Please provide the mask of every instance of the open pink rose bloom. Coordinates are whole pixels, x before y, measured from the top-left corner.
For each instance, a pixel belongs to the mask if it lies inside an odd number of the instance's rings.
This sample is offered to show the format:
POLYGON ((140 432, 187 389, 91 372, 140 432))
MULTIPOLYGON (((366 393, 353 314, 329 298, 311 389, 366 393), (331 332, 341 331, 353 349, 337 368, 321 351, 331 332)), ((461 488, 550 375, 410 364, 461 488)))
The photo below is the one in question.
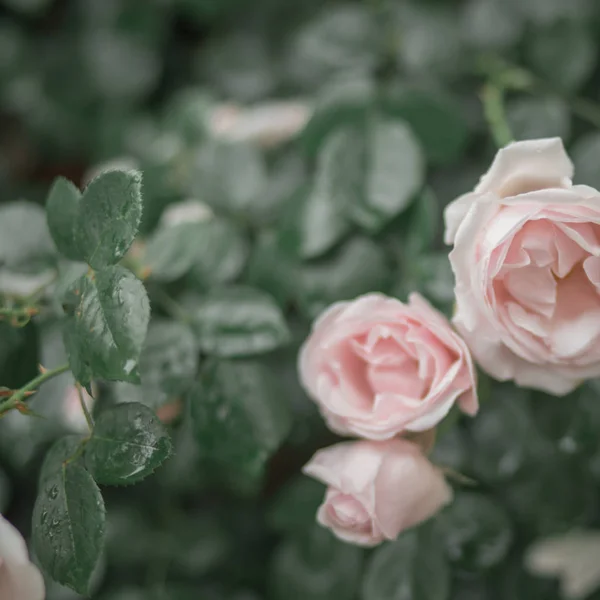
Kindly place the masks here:
POLYGON ((448 206, 445 213, 447 243, 455 245, 449 256, 456 279, 456 311, 454 323, 467 342, 477 362, 495 378, 561 395, 573 390, 582 379, 600 376, 600 192, 587 186, 572 184, 573 167, 559 138, 515 142, 499 151, 489 171, 482 178, 473 192, 460 197, 448 206))
POLYGON ((385 440, 407 431, 424 431, 434 426, 445 416, 456 401, 467 414, 474 415, 478 409, 473 365, 466 344, 452 329, 446 319, 417 294, 411 295, 408 305, 380 294, 369 294, 350 302, 340 302, 329 308, 314 324, 312 333, 302 348, 299 359, 300 378, 307 392, 319 406, 328 424, 334 431, 375 440, 385 440))

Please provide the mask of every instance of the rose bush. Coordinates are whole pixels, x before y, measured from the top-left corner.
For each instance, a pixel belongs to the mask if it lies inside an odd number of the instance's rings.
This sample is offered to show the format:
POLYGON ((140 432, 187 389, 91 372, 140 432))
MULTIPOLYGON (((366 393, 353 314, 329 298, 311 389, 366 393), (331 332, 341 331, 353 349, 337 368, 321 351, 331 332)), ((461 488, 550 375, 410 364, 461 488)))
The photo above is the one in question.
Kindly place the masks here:
POLYGON ((300 378, 309 395, 317 402, 329 426, 336 432, 378 440, 389 439, 402 432, 427 430, 442 420, 456 402, 466 414, 475 415, 478 409, 474 369, 469 352, 464 342, 451 328, 447 320, 418 294, 411 295, 408 304, 377 294, 368 294, 353 301, 334 304, 315 321, 311 334, 301 349, 299 360, 300 378))
MULTIPOLYGON (((455 304, 455 278, 441 234, 443 206, 469 189, 509 141, 560 137, 574 163, 575 181, 600 189, 599 4, 593 0, 404 0, 305 0, 298 2, 223 0, 0 0, 0 511, 31 545, 28 555, 45 577, 45 600, 439 600, 592 599, 599 580, 591 540, 600 520, 600 409, 598 380, 586 380, 565 399, 515 384, 515 380, 561 392, 595 370, 595 195, 570 183, 571 165, 558 141, 512 143, 474 193, 448 208, 448 238, 457 241, 452 258, 465 294, 459 298, 458 332, 449 326, 455 304), (472 370, 477 357, 488 372, 479 375, 476 408, 472 370), (302 377, 298 377, 298 352, 306 339, 302 377), (311 323, 330 305, 335 307, 311 332, 311 323), (417 291, 435 310, 407 298, 417 291)), ((26 570, 32 583, 41 582, 16 533, 0 522, 0 600, 24 581, 12 576, 26 570), (16 538, 21 567, 1 554, 16 538)))
POLYGON ((583 379, 600 376, 600 192, 588 186, 572 184, 573 167, 559 138, 514 142, 498 152, 490 169, 481 179, 474 191, 458 198, 445 209, 446 242, 454 246, 449 258, 456 278, 456 311, 453 321, 483 368, 495 378, 561 395, 573 390, 583 379))

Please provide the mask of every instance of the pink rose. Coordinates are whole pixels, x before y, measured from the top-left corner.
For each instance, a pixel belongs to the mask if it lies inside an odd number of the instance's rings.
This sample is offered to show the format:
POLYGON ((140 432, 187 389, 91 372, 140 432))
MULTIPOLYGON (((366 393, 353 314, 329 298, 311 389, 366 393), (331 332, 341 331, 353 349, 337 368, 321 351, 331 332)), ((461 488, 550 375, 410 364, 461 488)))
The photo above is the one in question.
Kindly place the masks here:
POLYGON ((299 361, 300 378, 307 392, 318 404, 329 426, 336 432, 377 440, 389 439, 404 431, 424 431, 434 426, 445 416, 457 400, 465 413, 473 415, 478 411, 473 365, 466 344, 451 328, 446 319, 417 294, 411 294, 408 305, 380 294, 368 294, 352 301, 334 304, 314 323, 312 332, 300 352, 299 361))
POLYGON ((441 472, 423 455, 418 446, 404 439, 396 439, 383 442, 362 441, 341 443, 317 452, 302 471, 328 485, 324 501, 317 514, 317 519, 320 524, 331 529, 342 540, 365 546, 374 546, 387 539, 394 539, 403 531, 431 517, 452 499, 452 491, 441 472))
POLYGON ((456 277, 456 311, 454 323, 469 345, 475 358, 488 373, 500 380, 514 379, 517 384, 536 388, 560 395, 573 390, 583 378, 600 377, 600 193, 591 187, 571 184, 573 168, 559 138, 512 143, 499 151, 490 169, 481 179, 474 192, 460 197, 448 206, 445 212, 447 243, 455 245, 449 257, 456 277))
POLYGON ((37 567, 30 562, 25 542, 16 529, 0 515, 0 600, 43 600, 45 596, 44 581, 37 567))

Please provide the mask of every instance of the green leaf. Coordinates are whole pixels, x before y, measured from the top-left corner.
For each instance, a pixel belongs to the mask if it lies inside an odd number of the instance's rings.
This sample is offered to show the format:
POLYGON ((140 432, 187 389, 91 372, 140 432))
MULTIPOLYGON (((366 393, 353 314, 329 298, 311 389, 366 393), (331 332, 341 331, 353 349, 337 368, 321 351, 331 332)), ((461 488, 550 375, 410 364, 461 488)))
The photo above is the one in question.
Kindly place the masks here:
POLYGON ((59 177, 54 182, 49 192, 46 202, 46 210, 48 226, 53 239, 60 253, 72 260, 77 261, 83 258, 75 240, 75 227, 77 222, 79 205, 81 198, 81 194, 78 188, 71 182, 63 177, 59 177))
POLYGON ((442 310, 452 306, 455 299, 454 289, 455 285, 455 278, 448 257, 447 253, 429 253, 415 256, 407 254, 402 262, 402 277, 398 277, 394 289, 394 295, 402 299, 407 298, 410 292, 418 291, 428 298, 431 302, 442 310))
POLYGON ((390 269, 383 249, 370 239, 358 236, 351 239, 322 259, 304 264, 286 272, 285 277, 289 280, 293 295, 303 313, 310 318, 317 316, 321 311, 334 302, 342 300, 350 300, 361 294, 376 291, 386 292, 390 282, 390 269))
POLYGON ((33 543, 36 555, 45 571, 56 581, 73 589, 79 593, 87 595, 91 579, 102 550, 104 537, 105 513, 104 502, 97 486, 89 473, 80 464, 70 463, 63 466, 44 480, 40 488, 33 512, 33 543))
POLYGON ((299 258, 304 259, 312 259, 324 254, 347 234, 351 228, 351 224, 344 216, 332 193, 330 176, 326 171, 320 170, 312 187, 301 190, 291 200, 279 231, 280 246, 299 258))
POLYGON ((462 13, 461 28, 464 38, 477 50, 502 51, 517 43, 520 39, 525 25, 524 16, 520 8, 502 0, 470 0, 464 7, 462 13))
POLYGON ((267 291, 277 301, 280 306, 284 307, 293 294, 293 288, 295 281, 295 276, 298 269, 298 264, 293 257, 289 256, 280 248, 281 238, 276 232, 267 230, 259 235, 252 249, 247 269, 246 280, 249 284, 267 291))
POLYGON ((477 571, 488 569, 500 563, 508 553, 512 540, 512 526, 508 516, 504 509, 491 499, 481 494, 465 492, 458 492, 453 501, 441 514, 439 520, 447 555, 449 559, 463 569, 477 571))
POLYGON ((24 201, 17 201, 4 204, 0 206, 0 267, 14 268, 19 270, 24 269, 27 273, 43 264, 47 263, 49 258, 55 253, 54 246, 49 232, 44 209, 38 205, 24 201))
POLYGON ((364 133, 357 130, 347 129, 334 133, 326 142, 323 151, 327 160, 323 160, 322 167, 327 172, 320 176, 328 178, 327 192, 340 206, 347 217, 369 232, 378 231, 388 222, 403 211, 420 187, 424 177, 424 162, 418 143, 406 125, 400 120, 379 117, 368 120, 364 133))
POLYGON ((473 448, 477 448, 477 452, 471 452, 472 467, 477 478, 490 483, 506 483, 523 471, 528 466, 535 463, 535 457, 540 453, 540 442, 528 403, 529 392, 510 384, 497 384, 493 387, 491 399, 482 405, 476 419, 468 423, 473 448))
POLYGON ((434 245, 438 231, 440 222, 440 205, 434 193, 430 188, 426 188, 418 197, 410 208, 406 217, 403 221, 406 225, 406 229, 403 237, 403 244, 408 260, 411 260, 429 250, 434 245))
POLYGON ((299 30, 293 41, 293 50, 289 55, 287 69, 292 77, 300 83, 314 88, 337 77, 349 79, 374 71, 377 61, 377 40, 378 32, 377 25, 373 18, 373 12, 362 5, 343 4, 326 6, 324 10, 310 14, 311 20, 299 30))
POLYGON ((399 65, 409 77, 433 80, 455 79, 465 67, 468 58, 463 55, 463 39, 459 19, 459 11, 447 4, 410 2, 412 3, 396 3, 398 10, 392 43, 397 46, 397 56, 399 65))
POLYGON ((85 439, 82 435, 68 435, 60 438, 52 445, 46 454, 40 473, 39 484, 41 486, 50 478, 54 478, 64 467, 66 462, 71 463, 78 459, 79 451, 85 439))
POLYGON ((457 423, 461 416, 458 408, 454 407, 438 429, 435 446, 430 455, 431 461, 440 467, 452 469, 456 472, 461 473, 466 469, 468 462, 468 449, 465 438, 464 433, 457 423))
POLYGON ((264 292, 245 286, 237 286, 214 290, 199 300, 199 304, 193 311, 193 320, 201 350, 207 354, 219 357, 232 357, 254 355, 271 351, 289 342, 290 334, 283 314, 272 298, 264 292))
POLYGON ((173 395, 180 394, 186 391, 195 378, 198 365, 198 348, 194 334, 189 326, 175 321, 159 320, 153 320, 150 324, 144 346, 139 361, 140 374, 144 388, 160 390, 166 394, 173 395))
POLYGON ((515 139, 522 140, 550 137, 560 137, 567 141, 570 135, 570 119, 568 103, 559 98, 522 97, 507 103, 506 113, 508 122, 515 139))
POLYGON ((370 165, 366 183, 364 206, 356 206, 354 212, 354 220, 369 230, 377 230, 389 220, 404 210, 421 185, 424 177, 424 163, 420 148, 411 131, 401 122, 388 119, 377 119, 368 130, 368 161, 370 165))
POLYGON ((598 507, 598 494, 596 484, 589 472, 587 466, 578 455, 569 455, 562 451, 550 451, 540 456, 537 462, 531 465, 530 469, 522 473, 521 477, 516 477, 508 484, 497 491, 519 525, 520 530, 526 527, 528 531, 537 536, 549 536, 563 533, 589 524, 598 507))
POLYGON ((219 361, 213 360, 206 363, 202 371, 200 380, 190 393, 191 413, 197 440, 203 455, 235 472, 243 473, 253 477, 260 475, 266 461, 288 435, 291 425, 291 413, 285 397, 280 392, 273 374, 262 364, 252 361, 219 361))
POLYGON ((342 542, 333 537, 331 532, 315 524, 311 524, 306 533, 309 543, 302 543, 292 539, 285 540, 275 551, 269 574, 270 589, 273 600, 350 600, 356 597, 356 592, 362 572, 363 549, 342 542))
POLYGON ((260 205, 260 197, 264 191, 267 183, 267 174, 265 162, 258 148, 252 145, 244 143, 233 144, 218 142, 204 144, 198 151, 194 165, 194 177, 190 191, 191 196, 206 199, 207 203, 219 210, 245 217, 251 216, 256 205, 260 205))
POLYGON ((557 22, 564 23, 564 20, 586 20, 592 18, 593 11, 596 5, 593 1, 587 0, 572 0, 568 3, 561 0, 530 0, 526 3, 523 3, 519 0, 510 0, 509 4, 516 4, 517 7, 533 25, 538 27, 557 22))
POLYGON ((96 418, 93 434, 86 447, 86 464, 96 482, 106 485, 129 485, 142 480, 155 471, 171 454, 172 446, 170 438, 164 425, 148 407, 138 403, 125 403, 104 411, 96 418))
POLYGON ((595 39, 584 22, 559 22, 548 27, 536 28, 526 38, 529 61, 534 71, 542 77, 568 92, 572 92, 580 88, 587 80, 593 71, 597 60, 595 39), (569 52, 564 52, 564 48, 569 48, 569 52))
POLYGON ((93 377, 92 370, 89 365, 85 362, 82 345, 78 331, 76 320, 67 318, 64 322, 63 327, 63 340, 67 354, 70 368, 76 381, 85 387, 89 385, 93 377))
POLYGON ((382 99, 383 112, 393 118, 400 119, 408 125, 420 143, 427 159, 434 164, 447 164, 455 161, 464 153, 468 140, 468 124, 461 110, 461 106, 444 94, 415 90, 393 90, 382 99))
POLYGON ((322 149, 324 140, 330 136, 334 131, 342 129, 348 126, 358 126, 365 121, 368 111, 375 107, 376 86, 370 77, 346 79, 329 82, 323 90, 319 90, 316 100, 314 113, 302 132, 299 140, 306 155, 311 159, 317 156, 322 149))
POLYGON ((125 254, 131 245, 137 233, 142 214, 141 173, 134 171, 114 171, 104 172, 91 182, 85 190, 79 205, 79 212, 75 229, 75 237, 78 248, 88 264, 95 269, 100 269, 117 263, 125 254))
POLYGON ((272 529, 279 533, 300 536, 308 529, 312 527, 317 509, 322 502, 325 494, 325 488, 323 484, 313 479, 300 475, 282 489, 275 498, 270 509, 267 513, 267 521, 272 529))
POLYGON ((183 223, 159 229, 149 241, 144 261, 146 266, 150 269, 151 277, 158 281, 173 281, 193 270, 193 277, 207 284, 219 282, 224 283, 235 279, 243 268, 248 252, 247 242, 241 231, 229 220, 218 218, 212 218, 204 222, 183 223))
POLYGON ((439 534, 434 523, 429 522, 418 528, 403 533, 396 541, 383 545, 374 552, 363 581, 361 599, 366 600, 445 600, 450 597, 450 571, 440 543, 439 534))
POLYGON ((107 268, 94 274, 80 278, 71 289, 70 297, 78 299, 73 314, 75 325, 72 335, 76 338, 76 344, 82 354, 82 359, 91 369, 94 376, 112 380, 139 382, 138 361, 146 335, 150 314, 150 307, 144 286, 132 273, 119 266, 107 268))

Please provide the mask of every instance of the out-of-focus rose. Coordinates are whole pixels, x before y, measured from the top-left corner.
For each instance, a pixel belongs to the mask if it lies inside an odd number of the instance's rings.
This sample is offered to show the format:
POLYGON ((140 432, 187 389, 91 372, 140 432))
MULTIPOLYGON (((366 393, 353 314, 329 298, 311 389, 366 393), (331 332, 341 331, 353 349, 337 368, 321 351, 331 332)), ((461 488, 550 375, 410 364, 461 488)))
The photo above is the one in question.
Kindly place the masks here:
POLYGON ((559 395, 569 392, 584 378, 600 377, 600 193, 591 187, 571 184, 573 168, 559 138, 514 143, 499 151, 492 165, 473 192, 460 197, 448 206, 445 212, 446 242, 455 246, 449 256, 456 279, 456 311, 454 323, 469 345, 475 358, 488 373, 500 380, 513 380, 520 385, 537 388, 559 395))
POLYGON ((408 305, 380 294, 368 294, 352 301, 334 304, 313 324, 313 331, 300 351, 299 362, 300 378, 307 392, 318 404, 329 426, 336 432, 377 440, 389 439, 404 431, 423 431, 435 426, 447 413, 457 401, 464 412, 474 416, 478 409, 473 365, 466 344, 451 328, 446 319, 417 294, 411 294, 408 305))
POLYGON ((230 104, 219 105, 213 111, 209 119, 208 126, 211 133, 215 138, 232 143, 248 142, 257 144, 262 147, 272 147, 290 140, 298 134, 305 126, 312 115, 313 109, 304 101, 275 101, 251 107, 243 108, 230 104))
POLYGON ((452 492, 443 475, 422 453, 418 446, 404 439, 397 439, 384 442, 359 441, 343 443, 318 451, 303 469, 304 473, 321 481, 328 486, 324 501, 317 514, 317 519, 320 524, 331 529, 342 540, 365 546, 374 546, 387 539, 394 539, 403 531, 431 517, 452 499, 452 492))
MULTIPOLYGON (((80 403, 79 394, 76 385, 70 385, 66 390, 62 407, 62 415, 65 423, 69 429, 79 433, 84 433, 88 431, 89 427, 80 403)), ((82 396, 88 411, 92 414, 95 401, 94 397, 90 396, 86 390, 82 387, 82 396)), ((93 388, 92 392, 96 395, 97 391, 93 388)))
POLYGON ((600 565, 598 559, 600 551, 600 531, 588 530, 590 531, 573 531, 566 534, 550 538, 538 539, 527 551, 525 557, 525 566, 532 573, 539 576, 550 576, 559 577, 562 595, 566 600, 581 600, 588 597, 591 593, 600 587, 600 565))
POLYGON ((0 599, 5 600, 43 600, 45 595, 44 581, 37 567, 30 562, 26 544, 17 530, 0 515, 0 599))
POLYGON ((214 217, 214 213, 210 207, 201 201, 194 199, 189 199, 184 201, 172 204, 166 208, 161 217, 161 224, 167 226, 175 226, 183 223, 196 222, 202 222, 207 221, 214 217))

